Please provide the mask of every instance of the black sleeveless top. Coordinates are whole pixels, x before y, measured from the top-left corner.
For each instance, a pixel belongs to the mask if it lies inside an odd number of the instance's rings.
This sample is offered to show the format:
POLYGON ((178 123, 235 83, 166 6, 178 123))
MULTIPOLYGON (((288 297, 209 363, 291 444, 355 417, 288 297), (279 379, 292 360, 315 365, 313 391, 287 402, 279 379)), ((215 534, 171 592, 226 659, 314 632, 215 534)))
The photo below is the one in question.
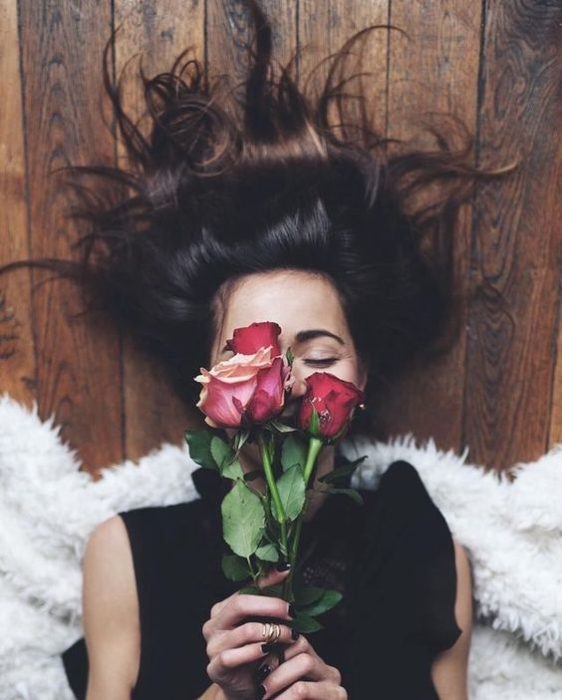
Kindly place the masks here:
MULTIPOLYGON (((431 499, 416 469, 408 461, 394 461, 381 477, 375 490, 359 489, 365 504, 358 504, 345 494, 330 494, 312 519, 303 526, 300 550, 305 581, 344 592, 343 601, 319 619, 325 628, 306 636, 325 663, 337 667, 350 700, 439 700, 429 673, 436 654, 452 646, 461 634, 455 620, 456 574, 453 542, 446 520, 431 499)), ((210 615, 211 606, 243 586, 225 578, 220 567, 224 548, 219 505, 231 482, 211 470, 200 468, 191 473, 200 499, 169 506, 144 507, 119 513, 124 521, 131 544, 139 602, 141 638, 140 670, 131 700, 197 700, 211 684, 205 670, 209 661, 201 628, 210 615)), ((89 663, 83 637, 61 654, 65 671, 76 698, 85 699, 89 663)), ((350 476, 341 478, 337 485, 349 485, 350 476)))

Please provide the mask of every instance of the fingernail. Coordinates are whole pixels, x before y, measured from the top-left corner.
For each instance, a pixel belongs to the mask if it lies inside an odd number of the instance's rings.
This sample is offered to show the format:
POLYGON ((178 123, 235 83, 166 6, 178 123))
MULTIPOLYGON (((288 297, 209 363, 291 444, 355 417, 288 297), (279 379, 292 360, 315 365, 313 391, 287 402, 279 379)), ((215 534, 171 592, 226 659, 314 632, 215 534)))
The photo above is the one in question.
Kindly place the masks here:
POLYGON ((257 690, 257 696, 258 700, 261 700, 265 695, 267 691, 265 687, 262 685, 260 685, 257 690))
POLYGON ((264 664, 258 668, 257 675, 257 679, 260 681, 264 679, 271 671, 272 669, 268 664, 264 664))
POLYGON ((294 604, 289 604, 288 610, 288 614, 292 617, 296 617, 296 611, 293 605, 294 604))
POLYGON ((278 572, 281 572, 289 570, 291 568, 291 564, 288 562, 279 562, 275 567, 278 572))
POLYGON ((291 634, 291 636, 293 640, 297 640, 298 639, 300 635, 298 631, 294 629, 292 629, 291 634))
POLYGON ((263 653, 268 653, 274 649, 275 648, 275 644, 273 643, 264 643, 266 644, 262 644, 261 646, 263 653))

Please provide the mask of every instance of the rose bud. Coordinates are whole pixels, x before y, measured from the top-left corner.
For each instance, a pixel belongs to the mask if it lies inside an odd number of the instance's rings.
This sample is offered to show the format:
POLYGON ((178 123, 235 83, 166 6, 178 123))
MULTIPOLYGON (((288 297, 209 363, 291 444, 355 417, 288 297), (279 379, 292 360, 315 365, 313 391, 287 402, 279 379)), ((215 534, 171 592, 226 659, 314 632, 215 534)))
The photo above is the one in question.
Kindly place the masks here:
POLYGON ((201 374, 194 379, 203 385, 197 406, 206 415, 205 422, 212 427, 237 428, 243 425, 264 423, 279 414, 284 408, 286 376, 289 370, 285 366, 281 357, 271 359, 271 346, 260 349, 252 355, 238 354, 227 360, 219 363, 209 370, 201 367, 201 374))
POLYGON ((278 357, 281 353, 278 338, 281 332, 281 328, 277 323, 271 322, 255 322, 248 326, 235 329, 233 333, 233 338, 226 341, 226 348, 238 354, 253 355, 261 348, 272 347, 271 357, 278 357))
POLYGON ((302 399, 299 412, 299 425, 302 430, 325 442, 332 442, 343 435, 348 426, 355 406, 364 401, 364 393, 352 383, 343 380, 327 372, 316 372, 305 378, 307 389, 302 399))

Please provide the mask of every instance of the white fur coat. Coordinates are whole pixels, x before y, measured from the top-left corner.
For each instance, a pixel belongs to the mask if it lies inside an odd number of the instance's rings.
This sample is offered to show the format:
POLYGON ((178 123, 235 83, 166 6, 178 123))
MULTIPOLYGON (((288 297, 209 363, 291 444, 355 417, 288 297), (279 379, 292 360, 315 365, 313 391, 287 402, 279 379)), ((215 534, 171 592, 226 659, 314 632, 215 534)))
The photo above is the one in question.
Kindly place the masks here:
MULTIPOLYGON (((97 523, 121 511, 143 506, 176 504, 198 497, 189 474, 196 466, 185 447, 163 444, 135 463, 129 460, 103 470, 103 478, 95 482, 83 471, 74 451, 62 442, 53 417, 41 422, 35 404, 30 411, 5 394, 0 396, 0 700, 74 700, 65 678, 60 653, 83 635, 81 620, 81 559, 87 537, 97 523)), ((514 484, 465 461, 467 452, 460 456, 437 450, 432 440, 418 448, 411 434, 388 443, 348 440, 341 447, 346 457, 369 455, 353 478, 352 485, 373 488, 390 463, 402 458, 414 464, 433 500, 444 515, 455 539, 465 546, 470 558, 473 578, 475 622, 469 662, 470 700, 539 700, 562 697, 562 444, 532 464, 516 464, 514 484)))

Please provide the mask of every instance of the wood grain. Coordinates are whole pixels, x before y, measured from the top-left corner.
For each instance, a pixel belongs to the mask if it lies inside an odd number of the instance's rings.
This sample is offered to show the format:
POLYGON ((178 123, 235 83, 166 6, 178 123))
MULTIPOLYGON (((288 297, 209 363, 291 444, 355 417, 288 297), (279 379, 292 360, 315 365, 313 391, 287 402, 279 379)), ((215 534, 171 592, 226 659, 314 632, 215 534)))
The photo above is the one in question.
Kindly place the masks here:
MULTIPOLYGON (((210 78, 224 76, 227 84, 233 87, 244 80, 247 67, 247 53, 244 45, 250 40, 249 14, 244 0, 207 0, 206 27, 206 49, 208 74, 210 78)), ((296 23, 298 4, 296 0, 269 0, 263 5, 272 23, 273 54, 276 60, 283 62, 288 61, 297 45, 296 23)))
MULTIPOLYGON (((461 0, 269 0, 263 4, 273 22, 275 57, 285 63, 298 45, 304 51, 297 66, 302 84, 318 61, 340 48, 352 33, 368 25, 392 22, 410 35, 377 30, 356 46, 348 62, 348 74, 362 69, 372 74, 361 78, 377 127, 389 135, 428 144, 415 127, 424 111, 456 110, 477 134, 475 158, 485 166, 501 166, 520 159, 520 170, 502 181, 478 186, 472 206, 463 209, 455 256, 466 293, 475 297, 462 320, 467 332, 446 358, 397 382, 385 400, 378 435, 413 433, 419 441, 432 436, 440 448, 470 448, 469 460, 498 469, 538 457, 562 438, 562 143, 560 139, 562 75, 562 5, 545 0, 493 0, 471 3, 461 0)), ((93 0, 87 3, 68 0, 0 0, 0 77, 13 99, 5 101, 0 117, 0 182, 3 200, 0 264, 29 256, 70 257, 79 232, 65 217, 70 198, 50 173, 60 165, 113 161, 124 152, 102 120, 101 51, 112 27, 123 21, 116 49, 116 69, 141 50, 147 75, 167 69, 179 51, 192 44, 212 76, 229 74, 232 87, 245 76, 248 17, 245 0, 93 0)), ((42 418, 54 414, 64 436, 92 472, 127 457, 136 459, 163 441, 183 443, 183 431, 202 418, 179 403, 159 367, 140 356, 104 317, 71 319, 83 307, 76 288, 41 270, 18 270, 0 277, 0 389, 27 405, 36 397, 42 418)), ((126 106, 134 111, 143 107, 138 87, 130 83, 125 90, 126 106)), ((319 85, 330 65, 326 60, 315 75, 319 85)))
MULTIPOLYGON (((435 142, 423 129, 423 120, 439 114, 452 113, 462 117, 469 130, 474 134, 476 129, 481 11, 480 3, 468 3, 463 0, 423 0, 413 3, 403 0, 392 0, 391 22, 407 34, 391 31, 390 38, 387 135, 423 148, 435 148, 435 142)), ((440 449, 462 450, 462 427, 465 374, 465 338, 463 333, 450 352, 422 370, 418 369, 405 375, 385 393, 380 419, 382 424, 381 438, 410 431, 421 441, 432 437, 440 449)), ((458 229, 450 234, 455 236, 455 265, 464 290, 467 286, 470 248, 471 207, 466 204, 461 211, 458 229)))
MULTIPOLYGON (((140 78, 136 79, 141 57, 144 73, 150 77, 170 69, 176 56, 184 49, 193 45, 195 55, 204 63, 204 1, 196 0, 184 4, 181 13, 175 0, 134 1, 115 0, 115 26, 123 25, 117 35, 115 62, 117 75, 121 75, 125 63, 131 59, 123 86, 124 108, 135 120, 146 114, 146 108, 140 78)), ((184 431, 192 427, 198 417, 180 401, 157 363, 139 352, 126 336, 123 343, 123 382, 125 415, 124 428, 125 450, 128 458, 136 460, 163 442, 184 445, 184 431)), ((118 161, 124 162, 124 144, 118 143, 118 161)), ((147 127, 150 123, 144 120, 140 127, 147 127)))
MULTIPOLYGON (((310 77, 313 82, 323 84, 332 61, 326 61, 310 76, 310 71, 318 62, 339 49, 356 32, 370 25, 382 25, 388 23, 389 11, 389 0, 373 0, 366 2, 359 0, 326 0, 320 4, 312 0, 300 0, 299 11, 299 47, 304 51, 299 66, 303 81, 310 77)), ((346 75, 361 72, 370 73, 350 81, 344 88, 345 92, 357 94, 362 83, 367 108, 372 115, 374 125, 379 131, 384 132, 387 107, 387 62, 388 34, 386 29, 375 29, 356 42, 346 62, 346 75)), ((359 106, 357 102, 350 101, 348 109, 351 117, 356 117, 359 106)), ((335 109, 330 111, 332 123, 337 123, 335 109)))
POLYGON ((514 0, 508 3, 493 0, 488 4, 483 51, 479 144, 481 162, 487 165, 520 158, 522 167, 506 181, 480 187, 476 201, 471 268, 472 284, 479 284, 484 277, 503 295, 503 304, 485 294, 470 308, 465 396, 464 439, 470 446, 473 460, 503 468, 518 461, 534 460, 543 454, 548 445, 551 422, 554 362, 559 319, 562 200, 560 196, 560 106, 562 6, 558 3, 547 3, 536 0, 514 0))
MULTIPOLYGON (((99 70, 102 42, 111 23, 110 2, 71 3, 59 1, 46 4, 22 0, 20 8, 24 116, 26 128, 26 150, 30 205, 30 253, 32 257, 53 256, 65 258, 71 257, 70 245, 76 240, 76 231, 65 216, 69 200, 51 173, 57 166, 90 162, 111 154, 112 140, 103 126, 99 109, 101 78, 99 70)), ((62 425, 62 437, 77 449, 86 468, 90 470, 119 461, 123 457, 121 424, 122 409, 118 338, 103 319, 69 319, 83 308, 76 288, 66 281, 46 281, 55 276, 51 272, 33 270, 33 308, 38 363, 37 392, 40 416, 46 417, 54 413, 57 424, 62 425)))
MULTIPOLYGON (((4 87, 5 97, 0 114, 0 190, 3 204, 0 214, 0 266, 18 258, 28 257, 29 252, 28 241, 24 141, 24 128, 21 106, 21 77, 19 55, 17 6, 10 0, 0 0, 0 83, 4 87)), ((6 392, 13 399, 30 408, 36 396, 36 371, 31 300, 30 273, 29 269, 18 269, 0 276, 0 392, 6 392)))

